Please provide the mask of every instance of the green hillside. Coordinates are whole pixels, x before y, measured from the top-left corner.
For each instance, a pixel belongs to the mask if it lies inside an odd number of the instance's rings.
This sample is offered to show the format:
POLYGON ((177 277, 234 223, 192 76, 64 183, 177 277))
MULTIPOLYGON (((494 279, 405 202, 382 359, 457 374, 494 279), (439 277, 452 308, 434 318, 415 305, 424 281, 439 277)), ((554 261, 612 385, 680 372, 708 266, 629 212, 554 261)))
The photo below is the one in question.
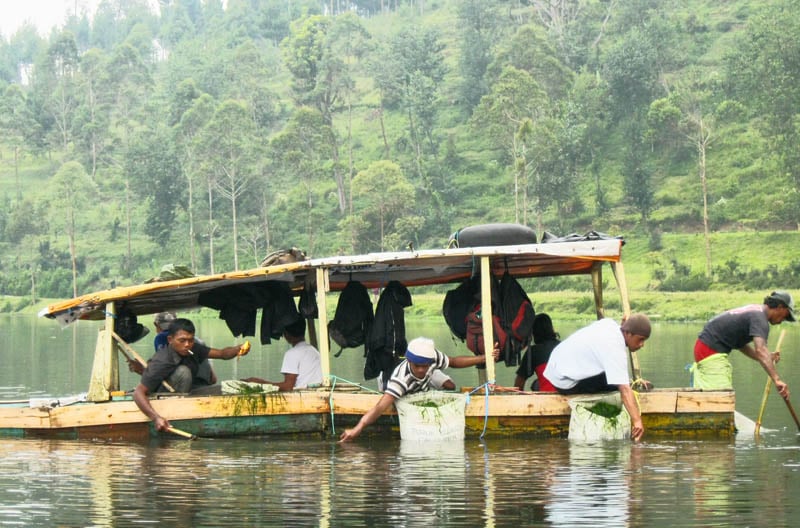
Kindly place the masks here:
MULTIPOLYGON (((800 287, 799 266, 792 252, 800 219, 800 134, 795 126, 800 95, 800 1, 704 0, 552 3, 510 0, 420 0, 330 2, 270 0, 207 2, 162 2, 156 13, 143 2, 101 3, 95 13, 79 13, 42 38, 29 26, 0 39, 0 297, 0 310, 20 310, 37 298, 61 298, 114 285, 144 282, 167 264, 185 264, 199 274, 254 266, 271 250, 296 246, 313 256, 444 245, 452 231, 480 222, 517 222, 557 234, 595 230, 625 237, 629 284, 645 301, 673 319, 692 310, 667 299, 770 289, 800 287)), ((543 295, 568 288, 574 283, 552 280, 543 295)), ((584 301, 563 311, 580 314, 584 301)))

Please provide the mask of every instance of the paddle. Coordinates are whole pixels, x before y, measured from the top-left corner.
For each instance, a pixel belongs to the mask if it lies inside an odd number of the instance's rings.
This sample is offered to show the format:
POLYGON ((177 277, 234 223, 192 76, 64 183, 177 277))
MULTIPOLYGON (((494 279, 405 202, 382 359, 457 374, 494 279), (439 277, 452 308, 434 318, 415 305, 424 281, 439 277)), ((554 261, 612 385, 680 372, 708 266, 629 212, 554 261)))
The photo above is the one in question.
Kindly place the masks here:
POLYGON ((192 440, 194 440, 198 438, 197 436, 188 432, 178 429, 174 427, 168 427, 167 431, 182 437, 192 440))
MULTIPOLYGON (((759 413, 755 425, 754 431, 755 435, 758 435, 761 427, 763 413, 764 413, 768 397, 771 390, 772 379, 768 376, 766 383, 759 413)), ((779 352, 786 333, 786 329, 782 329, 774 352, 779 352)), ((797 427, 800 427, 799 423, 797 427)))

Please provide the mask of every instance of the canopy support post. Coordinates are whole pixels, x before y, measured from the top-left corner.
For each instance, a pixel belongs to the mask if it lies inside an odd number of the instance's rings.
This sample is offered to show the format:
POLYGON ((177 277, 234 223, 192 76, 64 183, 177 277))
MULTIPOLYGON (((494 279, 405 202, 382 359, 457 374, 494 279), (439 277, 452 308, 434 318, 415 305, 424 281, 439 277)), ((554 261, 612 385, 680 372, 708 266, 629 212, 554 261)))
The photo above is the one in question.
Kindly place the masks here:
POLYGON ((114 303, 107 303, 106 310, 105 326, 99 331, 96 345, 92 371, 89 387, 87 394, 87 400, 96 402, 109 401, 111 390, 119 390, 120 383, 119 374, 119 359, 115 349, 113 339, 115 312, 114 303))
MULTIPOLYGON (((622 262, 611 262, 611 267, 617 283, 620 293, 623 312, 623 321, 629 317, 631 313, 631 309, 629 301, 628 292, 624 270, 622 262)), ((637 352, 633 351, 629 351, 634 384, 641 379, 641 370, 637 352)))
POLYGON ((481 312, 483 333, 485 354, 485 372, 486 380, 481 381, 492 381, 496 383, 495 370, 495 364, 493 354, 494 343, 493 326, 492 322, 493 318, 491 296, 491 282, 492 278, 490 262, 488 256, 480 256, 481 278, 481 312))
POLYGON ((593 289, 596 314, 597 319, 602 319, 604 316, 603 293, 602 288, 602 263, 599 262, 594 264, 591 270, 591 277, 593 289))
POLYGON ((321 368, 323 377, 322 384, 327 387, 331 385, 330 378, 331 371, 330 366, 330 342, 328 332, 327 302, 326 295, 330 289, 329 280, 329 271, 325 268, 316 268, 317 299, 319 328, 319 349, 321 357, 321 368))

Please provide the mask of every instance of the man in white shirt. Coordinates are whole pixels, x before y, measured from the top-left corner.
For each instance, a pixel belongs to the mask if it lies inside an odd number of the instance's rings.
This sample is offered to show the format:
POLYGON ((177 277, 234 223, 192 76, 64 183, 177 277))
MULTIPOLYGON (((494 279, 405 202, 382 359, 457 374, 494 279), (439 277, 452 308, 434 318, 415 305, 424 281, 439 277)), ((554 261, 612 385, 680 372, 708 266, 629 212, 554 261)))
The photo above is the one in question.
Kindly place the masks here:
POLYGON ((289 391, 322 384, 321 358, 318 350, 305 341, 306 322, 302 318, 284 328, 283 336, 292 347, 284 354, 281 372, 284 376, 283 382, 274 382, 255 377, 248 378, 243 381, 267 384, 277 385, 280 391, 289 391))
POLYGON ((640 349, 651 333, 650 321, 645 314, 631 314, 621 326, 612 319, 601 319, 575 332, 554 348, 543 375, 552 382, 558 392, 562 394, 594 393, 619 390, 623 404, 630 415, 632 424, 631 437, 635 440, 640 439, 644 433, 641 415, 631 389, 626 348, 632 352, 640 349))

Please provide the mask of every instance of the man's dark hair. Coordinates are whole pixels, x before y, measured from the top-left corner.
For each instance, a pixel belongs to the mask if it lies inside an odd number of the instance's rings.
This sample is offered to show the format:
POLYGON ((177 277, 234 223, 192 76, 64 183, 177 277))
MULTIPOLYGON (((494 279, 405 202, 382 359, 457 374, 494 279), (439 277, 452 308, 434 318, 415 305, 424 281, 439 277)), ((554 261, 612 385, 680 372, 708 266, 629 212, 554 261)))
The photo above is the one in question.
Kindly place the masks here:
POLYGON ((175 319, 170 325, 167 336, 174 336, 178 331, 182 330, 187 332, 193 335, 195 334, 195 327, 191 320, 184 318, 175 319))
POLYGON ((787 306, 783 302, 777 299, 767 296, 764 301, 764 305, 765 304, 770 308, 778 308, 782 306, 787 306))
POLYGON ((551 339, 558 339, 558 335, 554 330, 552 321, 549 315, 545 313, 540 313, 535 316, 533 323, 532 332, 534 343, 539 344, 551 339))
POLYGON ((306 330, 306 324, 305 319, 301 318, 294 322, 287 325, 283 330, 289 335, 295 337, 304 337, 306 330))

